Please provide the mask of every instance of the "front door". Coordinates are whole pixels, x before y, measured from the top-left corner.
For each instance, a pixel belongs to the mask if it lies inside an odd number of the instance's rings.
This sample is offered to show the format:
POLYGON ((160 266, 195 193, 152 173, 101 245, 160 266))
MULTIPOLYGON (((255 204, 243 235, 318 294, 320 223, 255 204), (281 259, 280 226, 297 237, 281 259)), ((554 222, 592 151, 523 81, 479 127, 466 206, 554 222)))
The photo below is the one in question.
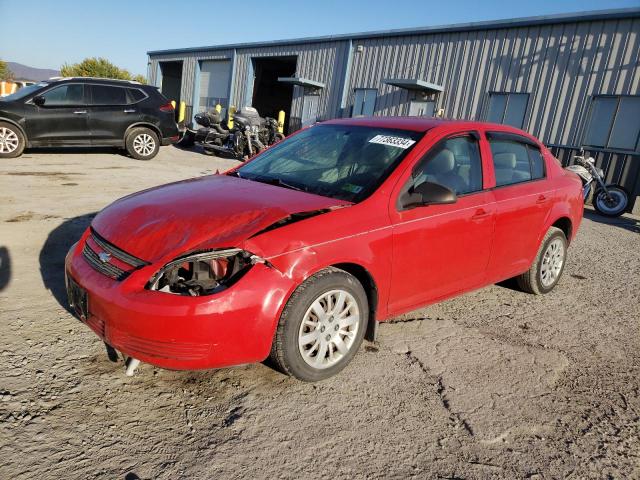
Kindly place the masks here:
POLYGON ((108 85, 92 84, 87 86, 90 92, 88 124, 92 134, 92 144, 97 145, 119 145, 123 143, 125 132, 129 126, 142 118, 142 114, 139 110, 138 105, 133 103, 128 94, 126 87, 108 85))
POLYGON ((38 97, 42 97, 40 105, 36 105, 35 98, 25 103, 26 129, 29 140, 35 144, 42 145, 55 145, 60 144, 85 145, 90 143, 84 85, 79 83, 66 83, 46 91, 38 97))
POLYGON ((484 189, 482 174, 483 169, 477 133, 472 132, 441 140, 418 162, 407 179, 393 195, 396 199, 403 193, 425 181, 442 184, 457 193, 457 201, 452 204, 423 206, 405 210, 397 203, 391 206, 393 238, 392 279, 390 293, 389 310, 392 314, 409 310, 468 289, 480 286, 484 282, 493 240, 495 205, 492 192, 484 189))
POLYGON ((303 106, 301 124, 302 128, 312 125, 317 122, 319 105, 319 95, 304 95, 303 100, 303 106))

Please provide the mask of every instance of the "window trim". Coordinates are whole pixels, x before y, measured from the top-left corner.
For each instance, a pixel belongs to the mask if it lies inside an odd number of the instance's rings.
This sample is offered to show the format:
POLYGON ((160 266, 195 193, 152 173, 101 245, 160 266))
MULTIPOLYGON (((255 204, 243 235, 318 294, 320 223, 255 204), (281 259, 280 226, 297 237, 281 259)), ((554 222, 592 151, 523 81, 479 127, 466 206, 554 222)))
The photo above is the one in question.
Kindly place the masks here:
POLYGON ((506 95, 507 97, 504 109, 500 122, 491 122, 489 123, 495 123, 504 124, 504 120, 509 104, 510 96, 515 94, 520 95, 527 95, 527 100, 525 106, 522 124, 522 127, 513 127, 524 130, 528 124, 529 116, 528 118, 531 96, 531 92, 506 91, 488 90, 487 95, 486 104, 483 119, 485 122, 489 122, 489 121, 488 116, 490 108, 491 96, 494 95, 506 95))
POLYGON ((530 179, 503 185, 496 185, 487 190, 492 190, 535 182, 548 179, 547 162, 540 145, 527 137, 515 133, 494 131, 485 131, 486 140, 491 154, 491 163, 494 175, 494 181, 496 181, 495 174, 495 170, 494 156, 491 147, 491 140, 504 141, 508 141, 518 143, 523 143, 525 147, 529 161, 529 170, 531 177, 530 179), (531 154, 529 152, 531 147, 535 148, 539 151, 543 161, 543 176, 538 178, 533 179, 531 154))
POLYGON ((640 129, 637 136, 634 149, 625 149, 617 147, 611 147, 609 144, 618 112, 620 107, 621 101, 623 97, 640 98, 640 95, 626 94, 594 94, 590 96, 590 102, 589 109, 586 121, 583 126, 580 145, 594 149, 607 150, 613 152, 618 152, 628 154, 640 154, 640 129), (616 105, 614 113, 610 123, 606 137, 606 141, 604 146, 596 146, 587 143, 587 134, 590 127, 594 109, 595 100, 599 98, 611 98, 616 99, 616 105))

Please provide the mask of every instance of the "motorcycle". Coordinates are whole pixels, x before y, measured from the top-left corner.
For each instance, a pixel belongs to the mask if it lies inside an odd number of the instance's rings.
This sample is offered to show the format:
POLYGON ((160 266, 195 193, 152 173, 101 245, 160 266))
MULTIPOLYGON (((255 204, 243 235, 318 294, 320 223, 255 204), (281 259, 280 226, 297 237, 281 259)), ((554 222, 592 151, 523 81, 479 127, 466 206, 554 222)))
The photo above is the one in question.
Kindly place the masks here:
POLYGON ((196 143, 202 146, 205 154, 218 154, 231 157, 240 160, 245 160, 260 152, 269 146, 282 140, 285 136, 278 131, 278 124, 275 119, 268 117, 264 118, 260 117, 256 109, 251 107, 244 107, 233 116, 233 127, 230 131, 226 126, 227 122, 223 123, 220 113, 215 110, 198 113, 194 118, 197 124, 201 126, 198 130, 186 132, 180 146, 188 147, 196 143))
POLYGON ((574 157, 575 161, 574 165, 567 166, 566 170, 576 173, 581 179, 583 186, 583 199, 586 203, 592 191, 593 191, 592 203, 596 211, 602 215, 610 217, 616 217, 623 214, 628 204, 629 196, 625 189, 619 185, 613 184, 605 184, 604 177, 604 171, 600 168, 596 167, 595 160, 591 157, 585 158, 583 150, 581 150, 580 155, 574 157))

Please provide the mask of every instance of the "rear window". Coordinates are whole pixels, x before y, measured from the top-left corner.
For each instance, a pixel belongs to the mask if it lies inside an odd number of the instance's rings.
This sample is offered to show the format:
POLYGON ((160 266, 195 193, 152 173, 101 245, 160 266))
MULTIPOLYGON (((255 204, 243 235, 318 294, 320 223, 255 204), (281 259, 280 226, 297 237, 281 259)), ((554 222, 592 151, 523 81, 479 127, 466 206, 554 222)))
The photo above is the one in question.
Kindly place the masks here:
POLYGON ((138 102, 145 98, 146 96, 141 90, 137 89, 128 89, 129 96, 132 103, 138 102))
POLYGON ((91 85, 92 96, 91 96, 93 105, 123 105, 128 103, 126 89, 122 87, 101 85, 91 85))

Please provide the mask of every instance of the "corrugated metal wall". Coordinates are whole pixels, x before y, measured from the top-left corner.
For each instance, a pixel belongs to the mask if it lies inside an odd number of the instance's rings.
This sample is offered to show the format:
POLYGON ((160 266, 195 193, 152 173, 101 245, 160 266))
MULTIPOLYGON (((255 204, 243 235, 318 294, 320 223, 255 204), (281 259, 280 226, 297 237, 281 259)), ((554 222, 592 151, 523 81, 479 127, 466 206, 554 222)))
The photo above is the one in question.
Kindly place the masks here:
MULTIPOLYGON (((381 83, 386 78, 419 79, 444 86, 444 91, 436 97, 436 108, 444 108, 446 117, 484 120, 487 111, 489 91, 530 93, 524 128, 547 144, 554 145, 559 155, 569 155, 570 149, 581 144, 592 94, 640 94, 640 19, 636 14, 626 18, 567 22, 522 26, 386 36, 361 37, 349 39, 240 48, 236 50, 231 103, 240 106, 247 103, 246 93, 251 58, 269 56, 298 56, 296 76, 322 82, 327 86, 320 93, 320 120, 350 115, 355 88, 378 88, 375 115, 406 115, 415 93, 381 83), (346 108, 340 108, 343 95, 346 99, 346 108), (351 68, 347 71, 350 48, 351 52, 351 68)), ((640 195, 640 156, 604 151, 598 157, 612 180, 621 181, 635 195, 640 195)), ((201 59, 232 58, 234 50, 215 50, 210 52, 151 56, 150 72, 154 83, 157 62, 164 60, 184 60, 182 98, 192 104, 196 62, 201 59)), ((295 86, 291 112, 293 127, 301 114, 304 89, 295 86)))

